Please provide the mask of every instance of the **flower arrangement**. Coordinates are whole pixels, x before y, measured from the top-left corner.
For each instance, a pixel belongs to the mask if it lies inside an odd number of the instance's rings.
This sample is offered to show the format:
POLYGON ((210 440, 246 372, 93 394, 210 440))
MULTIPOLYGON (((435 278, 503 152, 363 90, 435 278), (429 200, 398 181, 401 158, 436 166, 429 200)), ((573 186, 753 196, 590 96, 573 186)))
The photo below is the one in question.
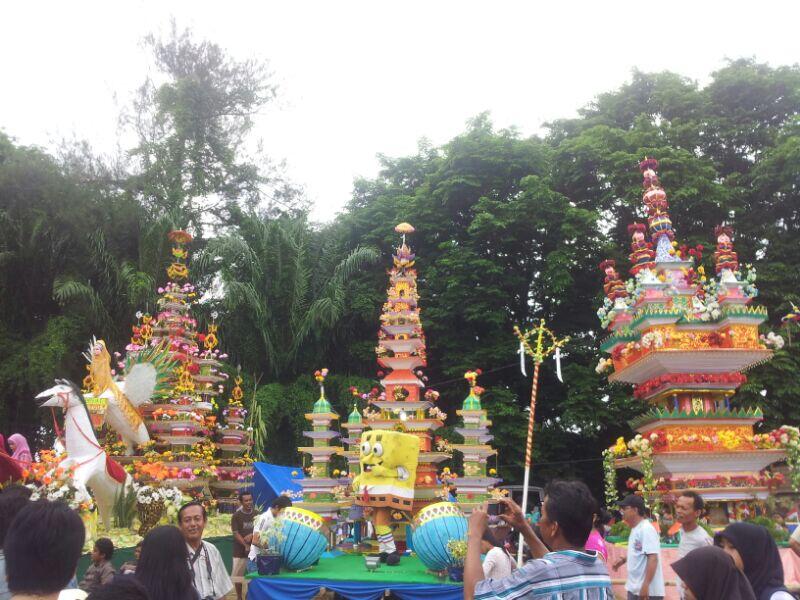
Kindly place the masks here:
POLYGON ((660 331, 651 331, 642 335, 640 342, 642 348, 649 349, 656 349, 660 348, 664 346, 664 337, 660 331))
POLYGON ((378 410, 373 410, 366 406, 362 411, 363 418, 369 421, 380 419, 382 413, 378 410))
POLYGON ((477 379, 482 373, 481 369, 477 369, 468 371, 464 374, 464 378, 469 382, 470 387, 474 387, 476 385, 477 379))
POLYGON ((492 488, 488 490, 490 497, 494 500, 498 500, 509 497, 510 493, 507 489, 499 488, 492 488))
POLYGON ((114 438, 115 436, 107 435, 103 446, 106 453, 111 456, 121 456, 127 454, 127 448, 124 442, 121 441, 114 438))
POLYGON ((425 393, 424 397, 426 401, 434 403, 439 399, 440 395, 438 391, 432 389, 428 389, 425 393))
POLYGON ((323 368, 323 369, 315 371, 314 376, 316 381, 321 384, 324 382, 329 372, 328 368, 323 368))
POLYGON ((434 406, 428 409, 428 416, 431 418, 441 420, 443 421, 447 419, 447 414, 437 407, 434 406))
POLYGON ((656 439, 651 441, 651 437, 638 434, 626 444, 631 454, 636 454, 640 459, 643 478, 642 491, 646 504, 649 504, 649 499, 652 498, 656 488, 656 483, 653 471, 654 467, 653 454, 654 449, 652 441, 661 443, 657 434, 656 439))
POLYGON ((340 485, 332 487, 331 492, 336 500, 340 502, 344 501, 348 499, 350 495, 350 489, 348 486, 340 485))
POLYGON ((465 540, 461 539, 452 539, 447 542, 447 552, 452 560, 452 566, 462 566, 466 557, 467 551, 467 544, 465 540))
POLYGON ((752 298, 758 296, 758 290, 755 285, 757 274, 755 267, 751 264, 744 265, 745 272, 736 272, 735 274, 742 284, 742 291, 744 295, 752 298))
POLYGON ((94 510, 94 500, 86 488, 76 486, 74 482, 74 467, 65 468, 58 466, 59 458, 52 452, 44 451, 40 454, 41 460, 31 464, 24 474, 30 483, 25 484, 32 492, 29 500, 34 501, 41 499, 66 502, 73 510, 86 513, 94 510))
POLYGON ((754 435, 754 442, 757 446, 767 448, 782 448, 786 453, 787 459, 786 459, 790 474, 792 489, 796 492, 800 491, 800 428, 785 425, 767 434, 754 435))
POLYGON ((435 436, 435 445, 436 449, 440 452, 451 454, 455 451, 452 444, 449 440, 439 436, 435 436))
POLYGON ((212 441, 204 440, 193 445, 189 453, 190 460, 203 462, 207 464, 214 464, 215 460, 214 456, 216 451, 216 448, 212 441))
POLYGON ((765 346, 774 348, 776 350, 780 350, 784 347, 785 343, 784 339, 781 335, 777 335, 773 332, 770 332, 766 335, 762 334, 758 337, 765 346))
POLYGON ((613 368, 613 360, 606 358, 600 358, 596 367, 595 368, 596 373, 601 374, 613 368))
POLYGON ((294 501, 302 501, 303 497, 302 491, 284 490, 278 495, 285 496, 294 501))

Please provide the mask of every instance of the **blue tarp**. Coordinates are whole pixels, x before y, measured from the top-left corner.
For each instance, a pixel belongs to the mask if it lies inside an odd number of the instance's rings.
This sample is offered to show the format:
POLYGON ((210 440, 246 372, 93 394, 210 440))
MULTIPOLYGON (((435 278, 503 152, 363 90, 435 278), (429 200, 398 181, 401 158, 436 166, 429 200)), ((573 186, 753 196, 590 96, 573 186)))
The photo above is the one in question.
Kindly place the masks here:
POLYGON ((270 464, 262 462, 255 462, 253 484, 254 499, 256 506, 266 509, 281 492, 288 490, 295 492, 302 492, 302 487, 292 480, 297 479, 303 479, 303 472, 301 467, 290 467, 270 464), (296 476, 291 474, 296 471, 296 476))
POLYGON ((278 577, 266 577, 248 580, 248 600, 311 600, 322 587, 335 592, 348 600, 380 600, 388 588, 395 597, 404 600, 462 600, 464 595, 463 587, 455 585, 411 584, 379 583, 336 581, 325 579, 320 580, 300 579, 286 579, 278 577))

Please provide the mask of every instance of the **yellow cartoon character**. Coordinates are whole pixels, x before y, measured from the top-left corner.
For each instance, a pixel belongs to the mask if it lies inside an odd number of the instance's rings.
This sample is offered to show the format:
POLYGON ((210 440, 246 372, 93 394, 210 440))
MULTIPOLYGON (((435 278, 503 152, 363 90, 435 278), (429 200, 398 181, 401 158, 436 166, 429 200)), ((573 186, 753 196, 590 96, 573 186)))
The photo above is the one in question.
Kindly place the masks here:
POLYGON ((372 518, 379 543, 381 560, 391 566, 398 564, 400 557, 396 550, 393 536, 389 525, 393 509, 411 511, 414 497, 414 485, 419 453, 419 438, 413 435, 394 431, 375 430, 366 432, 361 436, 360 460, 361 474, 354 478, 353 487, 358 493, 354 502, 358 505, 372 508, 372 518))

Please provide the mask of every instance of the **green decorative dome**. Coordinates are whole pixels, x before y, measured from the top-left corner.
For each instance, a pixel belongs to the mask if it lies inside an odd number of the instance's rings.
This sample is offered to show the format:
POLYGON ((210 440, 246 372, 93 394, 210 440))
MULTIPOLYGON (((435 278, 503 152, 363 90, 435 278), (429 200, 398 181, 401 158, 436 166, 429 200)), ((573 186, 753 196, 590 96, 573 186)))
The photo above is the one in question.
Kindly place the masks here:
POLYGON ((480 398, 471 391, 468 397, 463 401, 462 409, 466 411, 471 411, 482 410, 480 398))
POLYGON ((348 417, 348 423, 355 424, 362 423, 362 416, 359 412, 357 408, 356 404, 353 405, 353 410, 348 417))
POLYGON ((315 403, 313 407, 313 413, 332 413, 332 407, 328 400, 322 395, 315 403))

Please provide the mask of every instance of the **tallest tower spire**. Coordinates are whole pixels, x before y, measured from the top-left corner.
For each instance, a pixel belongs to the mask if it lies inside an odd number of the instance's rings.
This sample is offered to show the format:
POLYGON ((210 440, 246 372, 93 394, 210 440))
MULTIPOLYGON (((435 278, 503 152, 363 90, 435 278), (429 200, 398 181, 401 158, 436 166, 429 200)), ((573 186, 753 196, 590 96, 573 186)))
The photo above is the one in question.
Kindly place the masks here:
POLYGON ((675 255, 672 246, 672 242, 674 238, 674 233, 668 211, 669 206, 666 193, 661 186, 656 170, 658 169, 658 161, 653 158, 646 158, 638 165, 643 176, 643 200, 648 212, 648 222, 652 242, 656 249, 655 262, 671 262, 679 260, 675 255))
POLYGON ((406 234, 413 233, 414 229, 409 223, 401 223, 395 227, 395 231, 402 234, 402 242, 393 255, 393 266, 389 273, 389 285, 386 302, 383 307, 379 334, 378 361, 383 368, 390 370, 381 381, 388 400, 416 402, 420 400, 420 390, 425 386, 415 372, 418 368, 426 366, 426 350, 424 334, 419 315, 417 283, 417 273, 415 268, 415 255, 406 243, 406 234))

